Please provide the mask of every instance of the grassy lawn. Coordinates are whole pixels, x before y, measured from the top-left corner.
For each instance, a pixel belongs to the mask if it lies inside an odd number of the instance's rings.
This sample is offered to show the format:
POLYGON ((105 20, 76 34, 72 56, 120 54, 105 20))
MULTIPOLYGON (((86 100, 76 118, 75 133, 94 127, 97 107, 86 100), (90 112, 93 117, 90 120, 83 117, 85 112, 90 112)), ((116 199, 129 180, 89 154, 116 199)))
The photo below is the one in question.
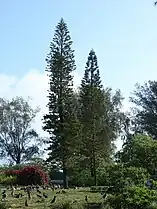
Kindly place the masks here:
MULTIPOLYGON (((47 190, 40 190, 48 195, 48 198, 41 198, 37 197, 37 193, 38 194, 36 191, 32 191, 31 200, 28 200, 28 207, 25 206, 25 201, 27 196, 25 192, 23 190, 22 192, 25 196, 19 198, 15 198, 11 196, 11 191, 7 191, 7 197, 5 201, 9 204, 10 208, 14 209, 15 208, 22 208, 20 209, 29 208, 35 209, 54 208, 60 208, 61 205, 69 202, 73 209, 74 208, 82 208, 83 203, 86 203, 85 198, 86 194, 87 195, 89 204, 90 203, 96 202, 98 203, 102 202, 102 198, 100 193, 93 193, 89 192, 89 189, 84 190, 78 189, 73 189, 63 190, 65 191, 64 195, 63 193, 56 194, 59 190, 52 191, 51 189, 47 190), (56 196, 56 200, 55 203, 50 203, 54 196, 56 196)), ((16 191, 15 194, 17 194, 21 192, 22 191, 16 191)))

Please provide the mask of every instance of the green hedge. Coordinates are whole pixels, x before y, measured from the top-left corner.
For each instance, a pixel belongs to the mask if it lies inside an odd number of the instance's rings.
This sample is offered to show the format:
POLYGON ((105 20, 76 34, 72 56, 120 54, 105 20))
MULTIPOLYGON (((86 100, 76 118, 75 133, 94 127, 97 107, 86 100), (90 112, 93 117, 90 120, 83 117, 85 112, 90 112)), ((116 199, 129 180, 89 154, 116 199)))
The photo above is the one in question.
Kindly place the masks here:
POLYGON ((118 194, 108 195, 105 204, 106 204, 112 209, 151 209, 156 209, 157 207, 157 191, 148 189, 148 188, 140 186, 132 186, 134 187, 129 187, 124 190, 123 191, 123 192, 118 194))

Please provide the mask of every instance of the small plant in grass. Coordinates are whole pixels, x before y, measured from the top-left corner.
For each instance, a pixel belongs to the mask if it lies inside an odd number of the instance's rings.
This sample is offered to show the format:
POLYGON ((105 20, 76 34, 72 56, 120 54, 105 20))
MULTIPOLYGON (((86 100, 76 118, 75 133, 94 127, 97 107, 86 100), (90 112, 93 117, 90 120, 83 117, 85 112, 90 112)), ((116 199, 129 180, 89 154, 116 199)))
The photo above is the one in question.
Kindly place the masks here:
POLYGON ((0 184, 5 185, 13 185, 17 183, 17 177, 15 176, 7 176, 4 174, 0 174, 0 184))
POLYGON ((67 201, 61 204, 53 204, 51 205, 51 209, 57 209, 55 208, 60 209, 73 209, 72 204, 70 201, 67 201))
POLYGON ((4 178, 2 182, 1 183, 1 184, 6 185, 13 185, 17 184, 17 177, 15 176, 11 176, 4 178))
POLYGON ((9 209, 11 207, 5 202, 0 202, 0 209, 9 209))
POLYGON ((62 209, 72 209, 72 206, 70 202, 68 201, 62 204, 62 209))

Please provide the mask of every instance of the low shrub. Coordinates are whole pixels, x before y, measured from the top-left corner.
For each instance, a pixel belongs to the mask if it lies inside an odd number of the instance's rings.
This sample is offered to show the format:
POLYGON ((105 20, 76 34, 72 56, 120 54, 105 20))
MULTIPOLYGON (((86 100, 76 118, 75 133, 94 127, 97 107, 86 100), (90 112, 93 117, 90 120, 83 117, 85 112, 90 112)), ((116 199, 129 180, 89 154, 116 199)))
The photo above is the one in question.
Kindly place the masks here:
POLYGON ((111 208, 116 209, 126 209, 124 208, 131 209, 135 209, 133 208, 140 209, 144 209, 142 208, 149 209, 153 209, 157 208, 156 201, 157 193, 155 190, 151 190, 145 187, 135 186, 131 187, 129 187, 124 191, 121 193, 112 195, 108 195, 106 200, 106 204, 108 204, 111 208))
POLYGON ((21 170, 17 176, 17 180, 19 185, 33 185, 31 184, 35 185, 48 184, 48 180, 49 180, 47 173, 44 172, 40 167, 36 166, 27 166, 25 167, 21 170))
POLYGON ((1 184, 6 185, 13 185, 17 184, 17 177, 15 176, 9 176, 11 177, 6 177, 1 183, 1 184))
POLYGON ((62 209, 72 209, 73 208, 71 202, 66 202, 62 204, 62 209))
POLYGON ((11 207, 5 202, 0 202, 0 209, 9 209, 11 207))
POLYGON ((21 185, 25 185, 40 184, 38 185, 44 184, 48 184, 49 178, 47 174, 38 166, 26 166, 19 169, 11 169, 13 168, 4 171, 0 176, 0 182, 1 184, 12 185, 16 184, 21 185))
POLYGON ((5 174, 1 174, 0 177, 0 184, 5 185, 13 185, 17 183, 17 177, 15 176, 6 176, 5 174))
POLYGON ((91 173, 87 170, 83 170, 81 171, 74 176, 71 176, 70 179, 69 183, 79 186, 85 185, 84 186, 88 187, 92 185, 93 185, 93 178, 91 177, 91 173))
POLYGON ((102 173, 99 179, 99 185, 112 186, 114 186, 114 188, 113 192, 117 192, 118 193, 122 192, 125 187, 131 187, 129 186, 139 185, 144 186, 148 178, 149 180, 150 176, 146 170, 142 168, 132 167, 127 167, 122 164, 114 164, 107 167, 106 168, 106 172, 102 173))
POLYGON ((0 183, 1 185, 4 180, 5 178, 6 180, 6 176, 3 172, 1 175, 0 173, 0 183))

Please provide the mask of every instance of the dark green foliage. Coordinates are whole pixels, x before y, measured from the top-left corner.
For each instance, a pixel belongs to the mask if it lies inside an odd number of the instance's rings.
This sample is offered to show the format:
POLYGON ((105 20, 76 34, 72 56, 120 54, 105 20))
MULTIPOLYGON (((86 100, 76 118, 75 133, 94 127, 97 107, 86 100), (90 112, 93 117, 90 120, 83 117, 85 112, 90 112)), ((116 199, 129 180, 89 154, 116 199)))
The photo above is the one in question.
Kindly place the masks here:
POLYGON ((5 202, 0 201, 0 209, 9 209, 10 207, 10 205, 5 202))
POLYGON ((39 146, 38 146, 40 141, 38 135, 34 129, 31 129, 31 124, 39 110, 39 108, 33 110, 30 106, 27 100, 26 102, 22 97, 17 97, 9 101, 2 99, 0 99, 0 105, 2 109, 2 117, 0 117, 0 155, 2 158, 6 157, 6 159, 10 160, 11 164, 15 164, 13 163, 19 164, 27 161, 34 155, 39 153, 39 146), (33 142, 30 140, 34 140, 34 144, 30 143, 33 142))
POLYGON ((49 173, 49 176, 51 180, 59 180, 63 179, 63 173, 59 171, 55 170, 51 170, 49 173))
POLYGON ((128 166, 142 167, 146 169, 149 173, 154 175, 156 173, 154 173, 157 166, 157 141, 152 139, 151 137, 144 135, 137 135, 135 136, 129 140, 123 145, 123 149, 117 153, 117 158, 119 162, 123 162, 124 163, 128 166))
POLYGON ((3 185, 8 186, 17 184, 17 177, 15 176, 7 176, 6 174, 2 174, 1 172, 0 177, 0 184, 3 185))
POLYGON ((80 95, 81 113, 80 119, 82 127, 82 131, 83 135, 82 137, 83 149, 83 154, 88 158, 87 163, 89 164, 91 171, 91 176, 94 177, 94 184, 96 184, 96 164, 98 145, 99 147, 101 146, 98 139, 99 136, 101 131, 101 116, 103 112, 103 98, 104 100, 102 88, 97 61, 97 58, 94 51, 92 49, 89 54, 83 79, 82 80, 80 91, 80 95))
POLYGON ((153 190, 151 190, 145 187, 146 181, 151 178, 150 177, 150 176, 146 169, 142 168, 132 167, 127 166, 123 164, 112 164, 114 165, 107 166, 105 170, 107 171, 103 173, 102 174, 101 181, 102 185, 113 186, 112 188, 107 191, 107 195, 104 204, 109 206, 110 208, 117 209, 124 209, 126 208, 131 209, 138 208, 136 209, 149 208, 154 208, 152 204, 156 204, 155 202, 157 193, 153 190))
POLYGON ((126 209, 124 208, 133 209, 144 209, 142 208, 149 209, 154 209, 157 207, 156 202, 157 193, 155 190, 151 190, 145 187, 133 186, 134 187, 129 187, 125 189, 122 193, 112 195, 108 195, 105 203, 109 205, 111 208, 116 209, 126 209))
POLYGON ((133 129, 135 132, 136 133, 147 133, 147 134, 155 139, 157 139, 157 99, 156 101, 157 95, 157 82, 155 81, 147 81, 149 82, 145 82, 143 86, 139 84, 136 84, 136 90, 134 91, 134 95, 131 99, 131 102, 136 105, 135 109, 134 110, 134 124, 133 129))
POLYGON ((81 170, 79 171, 81 172, 77 172, 75 171, 74 175, 70 176, 70 180, 69 184, 79 186, 85 185, 84 186, 88 187, 92 185, 93 185, 93 177, 92 179, 91 174, 89 170, 90 169, 83 169, 81 170))
POLYGON ((68 159, 72 156, 73 152, 74 139, 77 137, 76 131, 77 129, 77 121, 74 110, 73 105, 73 78, 72 73, 75 69, 74 52, 71 48, 72 42, 69 33, 67 25, 62 18, 56 28, 53 40, 50 45, 50 52, 47 57, 47 68, 46 70, 48 73, 50 81, 49 82, 50 87, 49 92, 49 104, 48 102, 49 113, 44 116, 44 130, 50 134, 50 138, 47 142, 48 146, 49 156, 47 160, 52 163, 56 163, 63 169, 64 183, 65 188, 66 186, 67 164, 68 159))
POLYGON ((62 204, 62 209, 72 209, 73 208, 71 202, 69 201, 66 202, 62 204))
POLYGON ((97 169, 100 165, 101 159, 106 159, 106 161, 109 161, 114 149, 114 141, 117 137, 120 132, 121 128, 121 122, 123 118, 120 110, 122 98, 120 91, 116 91, 116 93, 112 95, 112 90, 108 88, 104 90, 101 82, 97 59, 95 52, 92 49, 89 54, 85 70, 84 77, 83 77, 79 93, 80 112, 79 113, 80 122, 82 126, 81 156, 84 156, 84 167, 89 169, 94 180, 94 184, 96 185, 96 177, 97 169))
POLYGON ((54 203, 49 207, 52 209, 75 209, 79 208, 80 209, 84 209, 83 205, 84 206, 85 205, 81 204, 75 205, 77 204, 72 204, 72 201, 67 200, 69 201, 65 200, 67 201, 60 203, 55 203, 54 205, 54 203))
POLYGON ((84 209, 103 209, 104 208, 102 203, 98 203, 94 202, 90 203, 89 202, 85 204, 84 205, 84 209))
POLYGON ((128 167, 122 164, 114 164, 112 165, 106 166, 106 167, 99 177, 99 185, 110 186, 114 186, 114 188, 112 191, 115 193, 119 193, 125 189, 125 187, 131 186, 134 185, 145 185, 145 184, 147 180, 150 176, 148 172, 144 168, 128 167))

